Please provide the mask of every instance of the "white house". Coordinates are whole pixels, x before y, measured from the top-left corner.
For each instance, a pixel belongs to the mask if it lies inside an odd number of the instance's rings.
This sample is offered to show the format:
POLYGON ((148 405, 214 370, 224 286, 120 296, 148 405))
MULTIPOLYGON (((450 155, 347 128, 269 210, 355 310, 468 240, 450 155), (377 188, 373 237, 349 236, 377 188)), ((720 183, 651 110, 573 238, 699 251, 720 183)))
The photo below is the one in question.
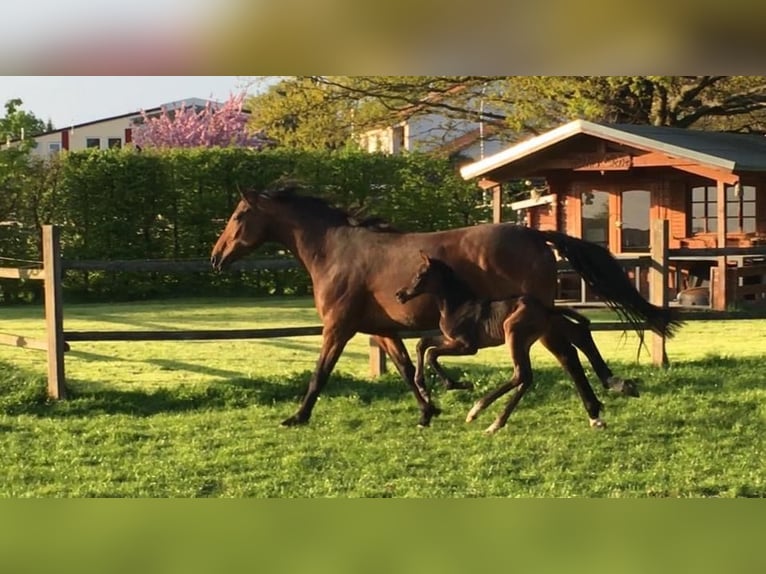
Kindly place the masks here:
MULTIPOLYGON (((58 129, 40 134, 33 138, 37 144, 31 152, 41 157, 48 157, 62 150, 76 151, 90 148, 107 149, 117 147, 122 147, 132 141, 132 135, 134 127, 143 121, 141 110, 128 113, 100 119, 58 129)), ((218 106, 218 102, 197 98, 191 98, 163 104, 143 111, 150 116, 159 115, 164 108, 169 112, 182 106, 192 107, 196 110, 204 108, 208 102, 218 106)), ((16 142, 12 141, 0 145, 0 148, 16 142)))
POLYGON ((358 142, 364 151, 395 154, 411 151, 434 153, 441 153, 449 155, 459 154, 476 161, 505 149, 511 143, 508 139, 500 136, 497 124, 490 121, 474 121, 453 119, 434 113, 416 115, 394 125, 368 130, 358 135, 358 142))

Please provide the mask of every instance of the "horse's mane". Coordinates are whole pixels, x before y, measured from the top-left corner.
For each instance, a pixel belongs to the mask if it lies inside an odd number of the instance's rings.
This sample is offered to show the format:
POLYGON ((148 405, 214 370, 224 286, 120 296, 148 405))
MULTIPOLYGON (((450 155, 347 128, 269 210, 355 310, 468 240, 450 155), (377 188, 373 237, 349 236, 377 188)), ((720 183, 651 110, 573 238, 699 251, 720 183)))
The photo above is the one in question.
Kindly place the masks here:
POLYGON ((323 198, 306 194, 306 187, 299 182, 291 181, 284 181, 275 184, 259 192, 260 196, 283 203, 290 204, 294 209, 312 216, 322 218, 328 222, 337 225, 364 228, 379 232, 397 233, 399 232, 383 218, 373 216, 359 219, 347 211, 332 205, 323 198))

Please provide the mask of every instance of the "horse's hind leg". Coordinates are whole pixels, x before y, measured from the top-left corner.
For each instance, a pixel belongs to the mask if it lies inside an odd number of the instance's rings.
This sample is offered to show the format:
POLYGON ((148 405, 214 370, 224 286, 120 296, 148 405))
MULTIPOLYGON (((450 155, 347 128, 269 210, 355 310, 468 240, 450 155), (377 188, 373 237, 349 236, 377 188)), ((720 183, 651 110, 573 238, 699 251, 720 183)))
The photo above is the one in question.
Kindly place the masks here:
POLYGON ((574 346, 569 341, 566 334, 557 329, 556 323, 552 322, 551 327, 540 340, 544 346, 554 355, 573 381, 587 413, 592 427, 602 428, 606 426, 605 422, 600 417, 600 413, 603 406, 596 396, 586 376, 574 346))
POLYGON ((565 334, 569 341, 584 353, 602 384, 603 388, 628 396, 639 397, 636 381, 615 376, 604 360, 593 339, 588 325, 571 321, 558 314, 554 319, 554 328, 565 334))
MULTIPOLYGON (((415 379, 419 385, 424 385, 424 358, 428 349, 432 347, 441 347, 445 345, 446 337, 439 335, 422 337, 416 345, 417 365, 415 379)), ((429 354, 428 361, 429 365, 441 380, 443 387, 447 390, 467 389, 470 390, 473 386, 470 382, 466 383, 457 381, 450 377, 449 375, 438 362, 433 354, 429 354)))
POLYGON ((428 426, 433 416, 440 414, 440 409, 434 405, 431 401, 430 395, 426 387, 417 380, 415 369, 403 343, 400 338, 392 338, 380 336, 375 336, 374 338, 379 346, 388 354, 396 366, 400 374, 412 391, 415 397, 421 412, 421 417, 419 423, 420 426, 428 426))

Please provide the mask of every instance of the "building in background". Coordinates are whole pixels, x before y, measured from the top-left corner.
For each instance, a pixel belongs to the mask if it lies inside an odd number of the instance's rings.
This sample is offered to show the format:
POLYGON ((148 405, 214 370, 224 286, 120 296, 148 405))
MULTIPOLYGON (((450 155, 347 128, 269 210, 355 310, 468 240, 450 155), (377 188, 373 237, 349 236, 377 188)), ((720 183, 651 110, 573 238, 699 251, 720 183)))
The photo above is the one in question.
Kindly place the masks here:
MULTIPOLYGON (((92 148, 101 149, 120 148, 132 142, 133 129, 139 124, 143 122, 142 109, 136 111, 61 128, 40 134, 32 138, 37 143, 31 152, 37 156, 45 158, 64 150, 75 151, 92 148)), ((218 102, 199 98, 191 98, 167 103, 143 111, 150 117, 159 115, 165 108, 169 113, 183 105, 198 111, 203 109, 209 104, 214 106, 222 105, 218 102)), ((13 145, 18 142, 13 140, 2 144, 0 148, 13 145)))

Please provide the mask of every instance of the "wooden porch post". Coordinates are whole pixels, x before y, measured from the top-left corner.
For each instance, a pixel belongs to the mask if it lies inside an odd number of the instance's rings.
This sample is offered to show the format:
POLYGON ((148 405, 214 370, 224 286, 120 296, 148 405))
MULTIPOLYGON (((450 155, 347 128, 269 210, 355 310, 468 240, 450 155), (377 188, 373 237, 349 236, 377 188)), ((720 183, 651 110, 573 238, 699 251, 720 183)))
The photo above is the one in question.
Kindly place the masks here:
MULTIPOLYGON (((650 241, 651 266, 648 271, 648 277, 650 297, 650 302, 656 306, 666 308, 668 304, 668 267, 669 221, 664 219, 658 219, 651 222, 650 241)), ((650 346, 652 361, 655 366, 668 367, 668 360, 665 343, 665 338, 652 332, 650 346)))
POLYGON ((493 219, 493 223, 498 223, 502 222, 502 189, 501 185, 497 185, 492 188, 492 203, 493 219))
MULTIPOLYGON (((715 310, 726 310, 728 303, 727 280, 727 257, 724 255, 718 257, 717 264, 717 280, 715 284, 716 292, 711 294, 714 304, 715 310)), ((718 249, 726 247, 726 236, 727 232, 726 215, 726 205, 725 182, 721 180, 717 180, 717 244, 718 249)))
POLYGON ((65 343, 63 329, 63 315, 61 285, 60 228, 46 224, 42 228, 42 242, 44 283, 48 370, 48 395, 55 399, 66 399, 64 361, 65 343))

